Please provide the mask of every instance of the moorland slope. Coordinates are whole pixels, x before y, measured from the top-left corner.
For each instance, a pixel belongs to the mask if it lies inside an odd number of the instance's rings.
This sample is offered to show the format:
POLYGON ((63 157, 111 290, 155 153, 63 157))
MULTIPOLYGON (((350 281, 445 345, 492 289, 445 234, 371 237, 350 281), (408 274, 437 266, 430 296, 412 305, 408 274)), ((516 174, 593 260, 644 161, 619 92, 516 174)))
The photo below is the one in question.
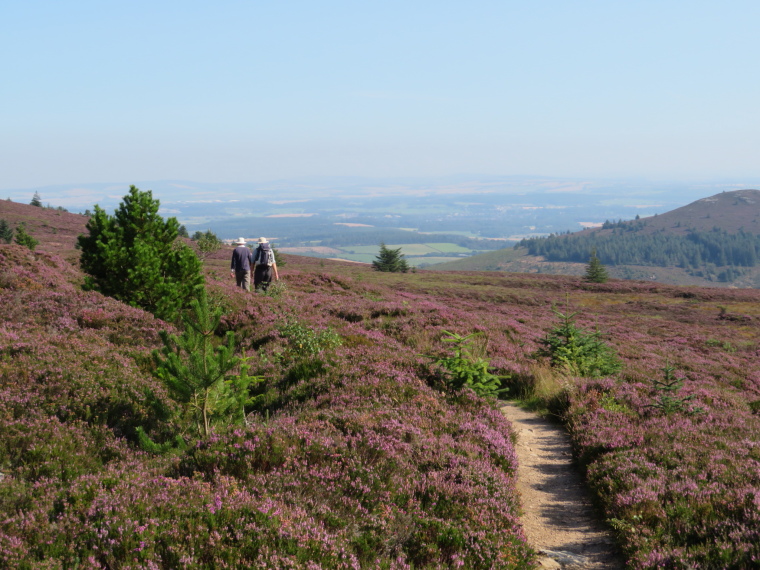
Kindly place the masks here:
POLYGON ((487 360, 513 396, 543 397, 567 425, 579 463, 632 568, 683 567, 747 568, 760 556, 760 291, 681 287, 627 280, 588 285, 576 277, 474 272, 377 273, 364 266, 288 255, 281 270, 284 287, 269 297, 236 290, 228 275, 228 249, 206 260, 207 287, 214 302, 226 312, 219 332, 234 331, 236 347, 263 381, 256 385, 245 423, 203 440, 178 432, 177 405, 156 376, 151 351, 160 347, 159 331, 176 329, 144 312, 79 288, 80 270, 58 255, 2 244, 0 264, 0 565, 9 568, 105 567, 207 568, 228 566, 358 568, 524 568, 534 559, 520 526, 514 451, 509 424, 490 403, 468 392, 450 393, 432 360, 451 353, 446 331, 475 337, 474 354, 487 360), (537 350, 558 321, 557 308, 613 348, 623 367, 606 378, 579 378, 551 365, 537 350), (184 437, 190 446, 156 454, 140 447, 138 427, 160 444, 184 437))
POLYGON ((760 268, 756 261, 760 256, 756 239, 737 238, 737 234, 744 236, 760 236, 760 190, 738 190, 718 194, 656 216, 628 221, 608 221, 601 227, 549 238, 537 238, 523 242, 514 248, 473 256, 469 258, 437 265, 435 270, 490 271, 494 270, 575 275, 583 275, 591 249, 595 249, 613 278, 649 280, 682 285, 698 285, 760 288, 760 268))
POLYGON ((37 207, 8 200, 0 200, 0 218, 6 221, 12 229, 23 223, 27 232, 40 242, 36 249, 58 255, 71 262, 76 263, 79 255, 75 248, 77 236, 85 232, 88 217, 80 214, 75 214, 59 209, 43 207, 37 207))

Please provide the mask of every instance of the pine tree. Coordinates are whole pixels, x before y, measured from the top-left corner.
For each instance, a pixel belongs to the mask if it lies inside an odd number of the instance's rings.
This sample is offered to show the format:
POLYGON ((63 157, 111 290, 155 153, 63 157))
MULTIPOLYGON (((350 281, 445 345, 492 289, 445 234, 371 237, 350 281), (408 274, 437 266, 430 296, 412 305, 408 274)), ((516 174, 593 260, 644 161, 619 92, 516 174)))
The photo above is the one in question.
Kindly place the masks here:
POLYGON ((10 243, 13 239, 14 233, 13 229, 10 226, 5 219, 0 219, 0 240, 6 243, 10 243))
POLYGON ((78 241, 82 254, 80 260, 82 269, 88 274, 85 286, 151 312, 160 318, 170 321, 176 319, 180 311, 187 307, 203 282, 200 260, 190 248, 176 240, 179 224, 174 217, 164 220, 158 215, 159 201, 153 199, 150 191, 143 192, 131 185, 129 194, 125 196, 114 216, 110 216, 98 206, 86 225, 90 235, 80 235, 78 241))
POLYGON ((42 204, 41 199, 38 193, 39 192, 35 192, 33 197, 30 203, 30 205, 38 207, 42 207, 42 204))
POLYGON ((591 256, 587 265, 584 279, 589 282, 600 283, 604 283, 609 279, 606 269, 597 256, 595 248, 591 253, 591 256))
POLYGON ((197 237, 196 241, 198 248, 198 254, 202 260, 222 248, 222 242, 210 229, 203 233, 196 232, 197 237))
POLYGON ((35 249, 39 242, 39 241, 28 234, 26 232, 25 224, 22 222, 17 226, 16 231, 15 242, 20 245, 28 247, 32 252, 35 249))
POLYGON ((287 263, 283 258, 279 251, 276 248, 272 247, 272 250, 275 258, 275 262, 278 268, 283 268, 287 263))
POLYGON ((248 376, 248 366, 243 358, 235 356, 235 337, 233 332, 228 331, 222 343, 216 334, 222 314, 221 308, 210 309, 205 288, 200 288, 196 299, 191 300, 191 311, 182 317, 184 331, 178 336, 160 331, 165 348, 153 352, 157 375, 167 387, 172 398, 182 404, 186 416, 183 420, 193 425, 197 436, 208 437, 214 425, 241 424, 245 423, 245 406, 253 402, 249 393, 249 386, 264 380, 260 376, 248 376), (238 372, 232 373, 236 367, 238 372))
POLYGON ((588 332, 578 327, 574 320, 577 313, 564 314, 552 308, 555 315, 559 316, 560 322, 542 339, 538 341, 541 346, 537 352, 537 356, 549 356, 552 366, 562 368, 574 375, 585 377, 599 377, 614 374, 620 370, 621 364, 613 349, 604 343, 599 332, 588 332))
POLYGON ((381 242, 379 254, 372 263, 374 269, 378 271, 389 272, 401 272, 405 273, 408 271, 409 267, 401 252, 401 248, 393 249, 387 248, 383 242, 381 242))

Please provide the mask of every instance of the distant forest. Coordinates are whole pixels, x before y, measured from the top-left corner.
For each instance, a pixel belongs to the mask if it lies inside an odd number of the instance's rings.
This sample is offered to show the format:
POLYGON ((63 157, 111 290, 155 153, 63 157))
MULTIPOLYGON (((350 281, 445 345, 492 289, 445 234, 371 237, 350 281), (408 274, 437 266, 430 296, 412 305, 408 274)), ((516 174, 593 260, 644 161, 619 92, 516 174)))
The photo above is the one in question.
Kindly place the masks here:
POLYGON ((542 238, 523 239, 518 246, 527 248, 530 255, 543 256, 549 261, 587 262, 591 251, 595 250, 602 263, 609 265, 631 265, 674 266, 695 270, 710 265, 718 267, 753 267, 757 265, 760 254, 760 236, 742 231, 732 234, 718 228, 708 231, 689 230, 684 236, 662 231, 650 234, 643 234, 636 231, 641 228, 641 223, 607 223, 604 227, 613 229, 611 234, 602 235, 597 231, 586 233, 553 235, 542 238))

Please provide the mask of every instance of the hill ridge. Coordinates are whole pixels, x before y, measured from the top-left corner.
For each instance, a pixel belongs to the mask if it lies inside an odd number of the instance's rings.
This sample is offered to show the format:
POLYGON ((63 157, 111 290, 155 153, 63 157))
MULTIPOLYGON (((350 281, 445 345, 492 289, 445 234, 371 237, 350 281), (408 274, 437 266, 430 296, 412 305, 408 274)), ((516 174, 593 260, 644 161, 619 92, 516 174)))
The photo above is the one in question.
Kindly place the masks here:
POLYGON ((611 276, 617 278, 653 280, 683 285, 733 286, 751 288, 760 287, 760 190, 745 189, 724 192, 703 198, 671 211, 645 218, 623 221, 606 221, 602 227, 522 241, 514 249, 492 252, 437 266, 442 270, 497 270, 582 275, 592 249, 596 249, 603 263, 609 266, 611 276))

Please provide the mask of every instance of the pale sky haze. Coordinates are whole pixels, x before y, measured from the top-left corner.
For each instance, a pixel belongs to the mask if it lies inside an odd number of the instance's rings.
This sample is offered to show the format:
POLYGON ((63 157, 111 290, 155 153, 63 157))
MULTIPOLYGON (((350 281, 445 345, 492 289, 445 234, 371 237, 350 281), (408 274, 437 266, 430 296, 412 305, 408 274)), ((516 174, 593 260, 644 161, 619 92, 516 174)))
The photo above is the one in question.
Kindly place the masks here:
POLYGON ((212 182, 252 182, 301 176, 434 176, 460 173, 682 179, 760 177, 760 49, 756 34, 760 23, 760 1, 501 0, 265 1, 166 1, 0 0, 0 190, 66 183, 178 179, 212 182))

